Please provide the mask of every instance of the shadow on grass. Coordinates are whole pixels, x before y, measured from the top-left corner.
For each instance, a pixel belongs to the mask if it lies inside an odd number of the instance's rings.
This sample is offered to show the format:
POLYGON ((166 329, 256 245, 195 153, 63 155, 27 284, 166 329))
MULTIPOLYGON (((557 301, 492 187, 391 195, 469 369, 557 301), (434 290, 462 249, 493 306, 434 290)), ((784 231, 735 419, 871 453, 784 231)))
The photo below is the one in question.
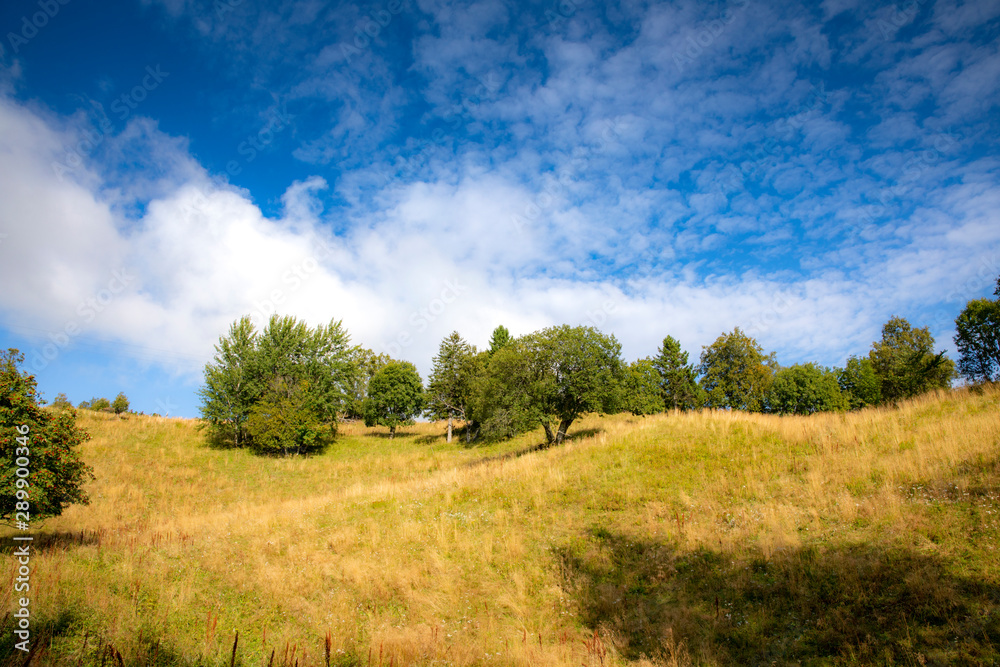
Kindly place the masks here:
POLYGON ((29 545, 32 553, 46 552, 52 550, 63 550, 73 546, 94 545, 100 543, 101 537, 96 531, 87 530, 63 532, 37 533, 30 536, 34 539, 30 541, 14 540, 15 535, 4 537, 0 542, 0 554, 11 554, 25 545, 29 545))
POLYGON ((743 555, 707 550, 680 553, 671 544, 639 541, 601 529, 557 552, 566 588, 573 593, 587 627, 611 630, 625 658, 656 655, 669 632, 685 644, 695 662, 753 665, 789 664, 942 665, 991 665, 1000 662, 1000 588, 997 584, 951 574, 941 559, 893 545, 790 549, 769 559, 760 554, 743 555))
MULTIPOLYGON (((558 445, 542 442, 514 451, 487 457, 466 463, 467 468, 499 461, 515 459, 525 455, 556 447, 558 445)), ((591 437, 603 431, 603 429, 597 428, 590 428, 566 435, 564 442, 591 437)))

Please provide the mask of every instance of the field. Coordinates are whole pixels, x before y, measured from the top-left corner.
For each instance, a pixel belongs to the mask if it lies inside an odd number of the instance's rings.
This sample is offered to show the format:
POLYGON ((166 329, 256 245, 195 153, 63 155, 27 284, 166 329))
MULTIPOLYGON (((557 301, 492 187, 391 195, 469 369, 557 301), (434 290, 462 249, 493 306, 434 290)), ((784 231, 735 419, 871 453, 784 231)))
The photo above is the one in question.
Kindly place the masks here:
MULTIPOLYGON (((406 427, 390 441, 386 431, 343 424, 337 443, 320 457, 281 459, 207 447, 194 421, 80 413, 79 423, 94 436, 81 449, 97 477, 88 487, 92 501, 45 523, 31 573, 34 632, 45 633, 32 665, 574 665, 996 665, 1000 659, 1000 389, 930 394, 896 408, 803 418, 706 411, 650 417, 592 416, 575 424, 565 445, 541 450, 541 432, 491 447, 445 444, 441 423, 406 427)), ((5 527, 0 602, 9 609, 16 567, 5 527)), ((9 615, 0 642, 0 655, 14 654, 9 615)))

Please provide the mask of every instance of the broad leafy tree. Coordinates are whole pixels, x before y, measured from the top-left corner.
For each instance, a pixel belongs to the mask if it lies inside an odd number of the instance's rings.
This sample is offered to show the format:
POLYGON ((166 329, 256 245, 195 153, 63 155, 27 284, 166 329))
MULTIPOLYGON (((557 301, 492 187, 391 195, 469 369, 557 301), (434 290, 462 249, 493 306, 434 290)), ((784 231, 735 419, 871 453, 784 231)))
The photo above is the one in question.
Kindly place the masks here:
POLYGON ((949 387, 955 375, 955 363, 946 357, 944 352, 934 352, 934 339, 927 327, 913 328, 905 318, 893 317, 882 327, 882 340, 874 342, 869 356, 876 375, 879 379, 882 399, 886 401, 899 401, 933 389, 949 387))
POLYGON ((795 414, 806 415, 820 412, 843 411, 849 407, 849 402, 839 387, 836 374, 831 370, 812 363, 805 363, 782 368, 775 373, 768 401, 769 411, 781 414, 795 414))
POLYGON ((17 349, 9 349, 0 359, 0 518, 25 521, 25 516, 16 514, 25 511, 28 524, 38 519, 60 515, 69 504, 88 504, 89 500, 84 488, 85 483, 93 478, 92 470, 80 457, 76 447, 88 439, 90 434, 76 427, 73 412, 68 410, 51 411, 41 409, 34 376, 21 372, 18 367, 25 359, 17 349))
POLYGON ((52 402, 51 407, 57 410, 72 410, 73 407, 65 393, 58 393, 52 402))
POLYGON ((511 431, 520 432, 526 424, 543 426, 547 444, 562 444, 571 423, 586 412, 616 412, 621 409, 623 364, 618 341, 592 327, 562 325, 541 330, 518 339, 494 354, 489 366, 489 391, 494 404, 486 406, 490 421, 496 424, 501 417, 509 422, 511 431))
POLYGON ((370 349, 357 346, 350 351, 350 357, 354 370, 350 378, 348 390, 348 402, 345 412, 345 416, 350 419, 363 419, 364 413, 364 403, 367 397, 368 384, 376 372, 392 361, 391 357, 384 353, 376 353, 370 349))
POLYGON ((688 363, 688 353, 683 351, 679 342, 671 336, 667 336, 660 347, 653 363, 661 378, 661 395, 664 406, 668 409, 687 410, 701 407, 707 398, 697 381, 697 373, 693 364, 688 363))
POLYGON ((282 403, 281 392, 303 393, 301 400, 297 398, 292 403, 307 406, 312 416, 322 424, 334 425, 338 415, 346 411, 351 401, 350 390, 358 372, 351 355, 349 336, 337 320, 313 329, 291 317, 272 316, 264 331, 257 332, 250 318, 243 317, 231 326, 229 335, 220 339, 213 362, 205 366, 205 385, 200 392, 202 417, 213 438, 221 444, 258 449, 253 437, 266 431, 258 427, 251 430, 248 423, 253 410, 269 393, 268 404, 288 407, 292 404, 282 403))
MULTIPOLYGON (((983 298, 969 301, 956 320, 957 335, 953 338, 959 353, 958 370, 963 376, 974 382, 1000 382, 1000 298, 993 300, 983 298)), ((994 295, 1000 297, 1000 277, 994 295)))
POLYGON ((116 415, 120 415, 123 413, 128 412, 130 404, 126 396, 123 392, 120 392, 111 404, 111 409, 116 415))
POLYGON ((664 402, 661 390, 661 376, 653 361, 647 357, 634 361, 625 369, 623 383, 623 393, 624 409, 635 415, 648 415, 663 412, 664 408, 664 402))
POLYGON ((387 426, 390 430, 390 438, 394 437, 397 426, 414 423, 414 418, 424 410, 424 396, 421 379, 414 365, 404 361, 393 361, 375 373, 368 385, 368 397, 365 404, 364 417, 366 426, 387 426))
POLYGON ((440 345, 438 355, 433 358, 433 366, 427 389, 427 408, 429 415, 435 419, 447 419, 447 442, 452 442, 453 421, 457 418, 467 422, 476 368, 476 349, 462 338, 457 332, 452 332, 440 345))
POLYGON ((322 420, 316 406, 317 396, 308 391, 308 385, 303 381, 280 376, 273 379, 265 392, 252 407, 247 420, 247 429, 254 451, 261 454, 291 456, 319 451, 332 440, 336 432, 333 424, 322 420))
POLYGON ((776 365, 773 353, 766 354, 756 340, 744 333, 737 327, 730 333, 721 334, 710 346, 703 349, 698 369, 702 376, 701 384, 706 393, 707 404, 712 407, 756 412, 763 411, 772 382, 776 365))
POLYGON ((836 370, 838 384, 842 392, 848 400, 849 408, 855 410, 870 406, 879 405, 882 401, 881 384, 869 357, 850 356, 844 368, 836 370))

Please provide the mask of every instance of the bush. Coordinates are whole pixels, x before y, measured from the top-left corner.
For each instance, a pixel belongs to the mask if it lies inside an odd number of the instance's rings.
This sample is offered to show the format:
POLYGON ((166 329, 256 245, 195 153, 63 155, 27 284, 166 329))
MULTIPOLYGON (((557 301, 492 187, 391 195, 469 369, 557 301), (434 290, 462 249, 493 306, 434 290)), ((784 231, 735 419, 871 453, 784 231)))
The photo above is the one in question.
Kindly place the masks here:
POLYGON ((0 359, 0 472, 0 518, 24 520, 20 514, 26 506, 28 520, 60 515, 67 505, 75 503, 87 504, 89 500, 83 488, 84 483, 93 478, 92 469, 81 460, 75 447, 89 438, 89 434, 76 427, 73 414, 68 411, 47 411, 40 407, 34 376, 19 371, 18 366, 25 358, 17 349, 10 349, 0 359), (28 470, 27 476, 18 475, 18 470, 28 470))

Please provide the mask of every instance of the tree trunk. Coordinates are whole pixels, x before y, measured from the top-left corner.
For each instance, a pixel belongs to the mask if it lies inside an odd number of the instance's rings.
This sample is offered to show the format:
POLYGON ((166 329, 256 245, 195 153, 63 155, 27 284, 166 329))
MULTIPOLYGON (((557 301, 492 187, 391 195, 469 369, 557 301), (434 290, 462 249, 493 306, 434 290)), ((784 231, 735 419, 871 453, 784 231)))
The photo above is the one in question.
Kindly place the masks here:
POLYGON ((396 427, 394 426, 390 426, 389 437, 390 440, 394 438, 395 431, 396 427))
POLYGON ((563 419, 560 423, 556 437, 556 445, 561 444, 564 440, 569 427, 574 419, 563 419))
POLYGON ((546 421, 542 422, 546 437, 546 444, 551 445, 555 440, 552 432, 550 423, 546 421))
POLYGON ((447 428, 447 438, 446 442, 451 444, 452 440, 453 418, 452 412, 449 412, 447 428))

